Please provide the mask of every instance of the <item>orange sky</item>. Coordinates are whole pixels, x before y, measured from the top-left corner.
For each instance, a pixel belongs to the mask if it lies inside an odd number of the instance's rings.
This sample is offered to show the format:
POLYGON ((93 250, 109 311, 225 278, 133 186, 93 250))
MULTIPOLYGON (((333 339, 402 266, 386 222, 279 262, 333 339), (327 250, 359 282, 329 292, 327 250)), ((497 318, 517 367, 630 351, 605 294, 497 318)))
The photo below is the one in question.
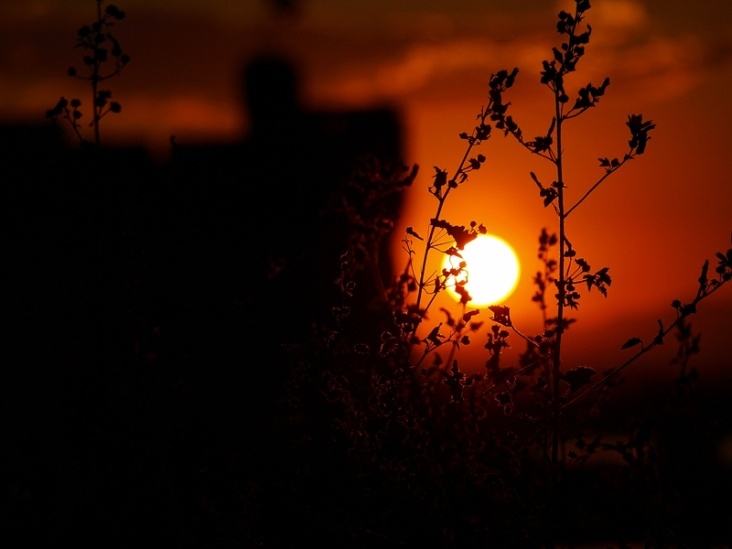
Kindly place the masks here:
MULTIPOLYGON (((280 18, 264 0, 243 2, 177 0, 121 0, 116 4, 128 13, 116 34, 133 61, 110 86, 124 113, 106 123, 107 134, 127 142, 141 142, 164 153, 171 133, 181 142, 202 138, 224 140, 244 136, 248 124, 239 97, 238 68, 255 51, 276 51, 293 57, 301 67, 304 103, 313 108, 346 108, 388 104, 399 110, 406 126, 406 163, 422 167, 398 229, 425 226, 434 200, 427 192, 434 165, 453 171, 464 149, 458 133, 470 130, 484 99, 490 72, 519 66, 519 77, 510 97, 514 114, 528 136, 545 132, 552 107, 550 93, 537 82, 541 64, 560 39, 554 28, 557 11, 573 6, 568 0, 464 0, 460 3, 402 0, 301 0, 297 14, 280 18)), ((569 87, 612 80, 598 108, 566 126, 569 193, 577 196, 600 175, 598 156, 621 156, 627 148, 626 116, 639 112, 658 124, 646 153, 611 177, 570 219, 569 237, 593 267, 609 266, 613 282, 607 300, 594 293, 584 297, 574 338, 579 342, 591 341, 609 366, 617 362, 619 344, 632 335, 651 339, 657 328, 656 319, 672 320, 671 299, 691 300, 702 262, 729 247, 732 230, 732 185, 726 163, 732 115, 728 94, 732 86, 732 2, 721 0, 673 3, 662 0, 593 0, 587 19, 594 29, 589 47, 569 87)), ((73 49, 76 28, 92 19, 93 0, 31 0, 0 5, 0 120, 43 121, 43 114, 59 97, 85 93, 66 74, 66 66, 78 64, 79 52, 73 49)), ((519 250, 524 276, 511 303, 515 319, 528 334, 537 329, 538 311, 529 302, 538 231, 556 221, 550 211, 544 209, 527 172, 548 173, 549 164, 529 155, 515 143, 496 135, 481 150, 489 160, 452 199, 445 215, 457 225, 479 220, 519 250)), ((693 325, 703 332, 703 349, 719 366, 732 365, 724 350, 732 322, 732 290, 728 287, 703 303, 693 325)), ((572 360, 587 363, 594 359, 581 344, 572 360)), ((661 351, 671 356, 673 344, 661 351)))

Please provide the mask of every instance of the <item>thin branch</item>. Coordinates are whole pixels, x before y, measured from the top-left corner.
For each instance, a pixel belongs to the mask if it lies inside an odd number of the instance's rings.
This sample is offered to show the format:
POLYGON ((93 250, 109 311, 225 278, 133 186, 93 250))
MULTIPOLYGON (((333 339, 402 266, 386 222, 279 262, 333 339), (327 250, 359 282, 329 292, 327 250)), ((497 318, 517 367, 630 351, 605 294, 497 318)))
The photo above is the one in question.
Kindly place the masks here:
MULTIPOLYGON (((647 346, 643 345, 642 349, 617 368, 613 370, 595 383, 566 403, 562 406, 562 410, 569 408, 605 384, 611 379, 616 376, 627 367, 642 356, 663 343, 663 339, 681 323, 683 319, 693 313, 679 314, 675 320, 664 330, 656 336, 652 342, 647 346)), ((721 280, 719 283, 711 287, 708 291, 698 294, 692 302, 692 306, 694 307, 705 298, 711 295, 724 285, 728 280, 721 280)))

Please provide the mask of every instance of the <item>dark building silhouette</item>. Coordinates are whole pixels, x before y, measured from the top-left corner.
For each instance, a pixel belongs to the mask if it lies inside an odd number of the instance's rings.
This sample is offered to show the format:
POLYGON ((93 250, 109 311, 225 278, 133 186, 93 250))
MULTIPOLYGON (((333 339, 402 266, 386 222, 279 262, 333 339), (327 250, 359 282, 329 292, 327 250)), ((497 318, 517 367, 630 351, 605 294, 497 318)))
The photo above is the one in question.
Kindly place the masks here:
MULTIPOLYGON (((371 156, 386 164, 402 162, 402 130, 397 113, 390 108, 317 112, 304 109, 299 100, 298 73, 288 60, 264 56, 250 60, 244 68, 242 82, 243 99, 251 122, 250 133, 244 142, 221 145, 180 145, 174 149, 173 165, 177 175, 184 178, 187 186, 199 186, 220 209, 211 219, 215 235, 209 240, 228 242, 227 257, 219 258, 231 280, 227 282, 250 294, 241 298, 258 310, 273 308, 288 312, 289 322, 283 314, 278 320, 296 326, 307 324, 309 314, 332 305, 327 299, 335 299, 333 280, 338 273, 339 256, 346 250, 349 229, 347 221, 339 211, 340 201, 352 173, 371 156), (261 289, 265 283, 272 290, 265 294, 261 289)), ((386 248, 382 257, 382 277, 390 276, 389 256, 386 248)), ((399 204, 395 198, 390 206, 396 216, 399 204)), ((196 205, 206 207, 205 198, 196 205)))
MULTIPOLYGON (((385 163, 401 161, 402 132, 397 113, 388 108, 363 110, 314 112, 304 108, 299 100, 297 71, 288 60, 264 56, 248 61, 242 75, 242 94, 251 122, 250 133, 242 143, 176 145, 170 170, 177 187, 171 194, 182 203, 171 207, 171 226, 177 227, 177 234, 166 231, 156 255, 171 254, 160 282, 160 292, 178 319, 193 315, 187 326, 197 326, 198 331, 181 337, 186 342, 196 341, 210 364, 204 378, 210 385, 210 401, 228 407, 215 413, 230 420, 234 429, 244 421, 253 426, 265 425, 289 369, 288 344, 300 344, 312 334, 312 322, 330 322, 332 307, 342 302, 335 284, 341 254, 347 250, 351 227, 338 208, 352 173, 369 157, 385 163), (222 331, 228 331, 228 348, 220 346, 222 331)), ((364 275, 357 290, 365 302, 373 288, 364 275)), ((388 249, 384 246, 381 277, 391 276, 388 249)), ((399 204, 396 199, 390 205, 395 215, 399 204)))
POLYGON ((171 161, 160 167, 140 148, 81 149, 69 146, 58 127, 17 125, 0 128, 5 215, 9 225, 6 261, 11 265, 5 303, 9 340, 3 362, 4 416, 10 419, 3 442, 10 481, 4 486, 11 505, 9 533, 25 546, 37 542, 86 541, 108 547, 130 547, 141 538, 174 546, 228 546, 219 521, 240 504, 224 483, 260 483, 275 473, 279 439, 277 402, 289 367, 286 346, 308 336, 311 321, 326 319, 338 295, 333 281, 351 229, 338 207, 351 173, 371 154, 385 162, 400 161, 402 133, 397 114, 390 109, 313 112, 299 104, 297 72, 286 60, 265 57, 250 61, 242 76, 242 94, 251 118, 251 133, 242 143, 175 144, 171 161), (216 491, 217 509, 208 504, 216 491))

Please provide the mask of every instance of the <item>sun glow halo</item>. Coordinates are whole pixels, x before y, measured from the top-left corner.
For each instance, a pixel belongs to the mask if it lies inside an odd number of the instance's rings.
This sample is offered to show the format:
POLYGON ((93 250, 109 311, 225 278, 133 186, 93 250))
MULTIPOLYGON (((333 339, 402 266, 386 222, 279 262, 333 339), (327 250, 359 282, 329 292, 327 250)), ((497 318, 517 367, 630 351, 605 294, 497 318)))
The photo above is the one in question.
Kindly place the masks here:
MULTIPOLYGON (((476 239, 465 245, 464 250, 459 253, 465 262, 468 280, 464 287, 473 299, 469 302, 473 306, 485 306, 499 303, 511 295, 517 286, 520 270, 518 258, 511 246, 500 238, 493 235, 479 235, 476 239)), ((461 260, 456 257, 446 256, 442 267, 449 269, 455 267, 461 260)), ((460 295, 454 291, 454 284, 448 284, 448 292, 455 300, 460 301, 460 295)), ((458 280, 465 280, 466 275, 462 275, 458 280)))

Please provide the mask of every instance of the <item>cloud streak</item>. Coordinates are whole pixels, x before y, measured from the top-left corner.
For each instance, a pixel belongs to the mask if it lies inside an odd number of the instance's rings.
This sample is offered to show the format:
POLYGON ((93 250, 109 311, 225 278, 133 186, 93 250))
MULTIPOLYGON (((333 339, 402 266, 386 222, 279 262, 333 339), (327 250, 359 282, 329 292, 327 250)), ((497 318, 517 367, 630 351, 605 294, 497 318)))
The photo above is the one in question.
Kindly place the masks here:
MULTIPOLYGON (((114 86, 125 108, 125 130, 133 131, 132 120, 148 133, 171 127, 213 135, 218 127, 224 136, 243 123, 236 72, 243 59, 262 48, 290 52, 302 64, 305 98, 315 104, 352 106, 387 102, 400 105, 421 98, 458 99, 481 92, 491 72, 518 65, 524 75, 539 75, 540 63, 560 41, 545 7, 510 14, 472 6, 461 11, 421 7, 410 11, 403 7, 367 12, 373 25, 358 25, 328 3, 313 3, 300 22, 289 22, 285 29, 255 11, 220 9, 204 16, 191 6, 169 13, 162 2, 153 10, 133 2, 119 31, 133 61, 114 86)), ((655 23, 644 2, 633 0, 604 0, 594 4, 586 20, 594 27, 587 64, 582 66, 585 77, 596 80, 609 76, 626 91, 650 101, 671 100, 700 89, 712 78, 732 70, 732 39, 729 34, 690 26, 682 33, 672 33, 655 23)), ((0 42, 0 117, 7 118, 44 112, 61 95, 72 94, 76 84, 64 80, 65 68, 78 52, 73 50, 75 26, 68 21, 79 12, 78 4, 64 12, 60 3, 39 1, 27 3, 28 10, 0 10, 6 17, 0 42)), ((553 15, 572 3, 556 2, 553 15)))

